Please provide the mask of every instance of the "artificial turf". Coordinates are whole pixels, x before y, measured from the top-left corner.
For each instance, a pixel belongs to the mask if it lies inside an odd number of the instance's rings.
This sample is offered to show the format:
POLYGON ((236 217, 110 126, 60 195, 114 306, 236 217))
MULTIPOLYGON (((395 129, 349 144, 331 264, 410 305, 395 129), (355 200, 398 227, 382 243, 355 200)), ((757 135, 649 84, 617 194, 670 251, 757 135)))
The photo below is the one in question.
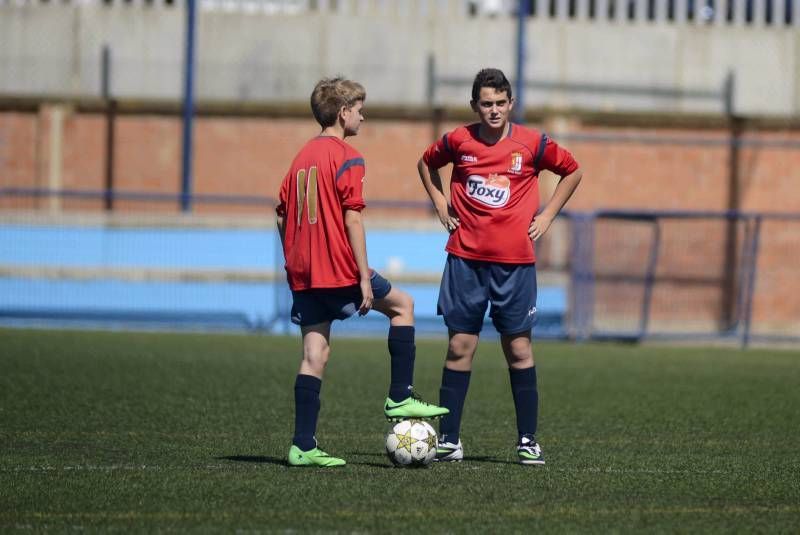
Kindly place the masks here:
MULTIPOLYGON (((423 469, 393 468, 383 452, 382 404, 389 383, 386 341, 335 338, 323 388, 318 440, 329 453, 347 458, 348 466, 338 469, 289 468, 285 463, 293 426, 293 384, 298 365, 299 341, 292 337, 25 330, 0 331, 0 531, 31 530, 262 532, 671 532, 797 532, 800 528, 800 457, 796 439, 800 424, 800 351, 553 343, 535 344, 541 402, 539 439, 548 462, 544 467, 515 465, 515 421, 507 371, 497 341, 481 341, 461 427, 466 461, 423 469)), ((436 402, 446 340, 425 340, 417 342, 416 387, 427 398, 436 402)))

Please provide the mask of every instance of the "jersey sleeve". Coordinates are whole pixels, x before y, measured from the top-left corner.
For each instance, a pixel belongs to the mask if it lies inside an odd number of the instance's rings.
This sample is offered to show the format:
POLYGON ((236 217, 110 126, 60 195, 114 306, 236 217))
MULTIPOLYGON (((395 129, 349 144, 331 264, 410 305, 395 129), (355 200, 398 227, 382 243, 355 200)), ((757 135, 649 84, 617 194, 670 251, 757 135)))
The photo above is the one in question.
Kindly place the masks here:
POLYGON ((450 138, 453 133, 448 133, 427 148, 422 157, 424 163, 431 168, 438 169, 445 166, 453 161, 453 149, 450 138))
POLYGON ((276 212, 279 217, 285 217, 287 212, 288 192, 290 181, 290 173, 287 173, 282 182, 280 187, 278 203, 276 207, 276 212))
POLYGON ((579 166, 577 162, 569 151, 560 146, 544 133, 540 141, 540 145, 537 149, 537 160, 534 165, 538 170, 546 169, 562 177, 570 174, 577 170, 579 166))
POLYGON ((363 157, 359 156, 355 156, 346 160, 338 169, 335 177, 336 187, 343 209, 350 210, 361 211, 365 206, 365 202, 363 198, 363 181, 365 178, 365 163, 363 157))

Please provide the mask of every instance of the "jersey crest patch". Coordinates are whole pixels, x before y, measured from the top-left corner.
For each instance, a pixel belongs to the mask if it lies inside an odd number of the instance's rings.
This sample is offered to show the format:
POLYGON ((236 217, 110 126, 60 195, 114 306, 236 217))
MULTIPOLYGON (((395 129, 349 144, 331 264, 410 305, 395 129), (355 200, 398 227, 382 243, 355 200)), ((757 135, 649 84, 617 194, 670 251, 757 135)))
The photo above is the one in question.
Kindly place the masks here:
POLYGON ((466 182, 468 196, 482 204, 495 208, 505 206, 510 198, 510 180, 505 176, 491 173, 487 179, 479 175, 470 175, 466 182))
POLYGON ((513 152, 511 155, 511 165, 508 172, 514 174, 518 174, 522 171, 523 159, 523 154, 520 152, 513 152))

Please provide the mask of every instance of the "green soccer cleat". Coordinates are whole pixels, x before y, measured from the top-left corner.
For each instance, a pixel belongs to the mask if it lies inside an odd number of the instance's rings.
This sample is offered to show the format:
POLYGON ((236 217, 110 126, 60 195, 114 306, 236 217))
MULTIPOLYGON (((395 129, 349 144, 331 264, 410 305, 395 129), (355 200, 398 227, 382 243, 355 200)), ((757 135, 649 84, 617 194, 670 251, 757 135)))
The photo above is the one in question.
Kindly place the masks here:
POLYGON ((289 452, 288 459, 289 466, 312 466, 329 467, 342 466, 347 463, 344 459, 333 457, 318 448, 307 451, 302 451, 297 446, 292 445, 289 452))
POLYGON ((423 401, 415 391, 411 390, 411 395, 398 403, 387 397, 385 402, 384 413, 387 420, 392 421, 401 421, 407 419, 434 419, 439 418, 444 415, 449 414, 449 409, 431 404, 423 401))
POLYGON ((540 445, 531 437, 523 436, 520 441, 517 447, 517 454, 520 463, 526 465, 544 465, 545 463, 544 457, 540 445))

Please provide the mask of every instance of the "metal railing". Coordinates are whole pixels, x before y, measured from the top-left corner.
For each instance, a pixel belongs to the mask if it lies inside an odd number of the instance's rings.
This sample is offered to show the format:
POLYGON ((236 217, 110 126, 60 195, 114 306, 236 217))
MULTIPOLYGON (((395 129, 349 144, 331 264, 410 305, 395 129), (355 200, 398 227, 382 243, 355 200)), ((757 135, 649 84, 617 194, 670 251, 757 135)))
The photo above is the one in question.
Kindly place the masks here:
MULTIPOLYGON (((575 21, 605 21, 617 23, 675 24, 679 25, 781 27, 800 25, 800 6, 796 0, 533 0, 527 0, 530 4, 526 11, 532 20, 575 21)), ((370 15, 393 15, 410 17, 431 16, 485 17, 490 18, 516 16, 519 0, 201 0, 197 3, 202 11, 235 12, 266 16, 299 16, 315 13, 370 15)), ((170 9, 183 7, 185 0, 66 0, 72 4, 113 6, 117 4, 148 9, 170 9)), ((0 5, 27 6, 48 5, 48 0, 0 0, 0 5)))

